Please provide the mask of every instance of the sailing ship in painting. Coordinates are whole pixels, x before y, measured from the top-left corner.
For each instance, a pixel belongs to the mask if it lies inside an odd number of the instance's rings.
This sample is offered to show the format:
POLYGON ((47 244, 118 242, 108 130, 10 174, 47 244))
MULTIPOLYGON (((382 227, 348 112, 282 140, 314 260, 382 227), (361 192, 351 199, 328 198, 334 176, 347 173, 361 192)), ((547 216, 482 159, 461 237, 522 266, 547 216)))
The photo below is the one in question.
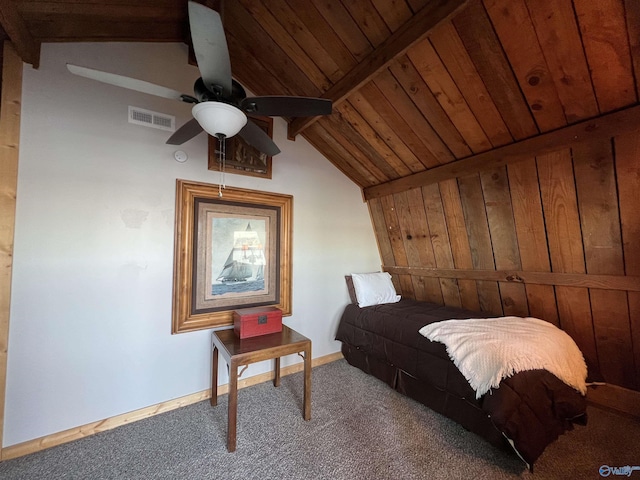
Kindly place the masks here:
POLYGON ((249 222, 245 231, 234 231, 234 244, 225 262, 222 270, 212 285, 212 295, 218 295, 229 293, 254 292, 264 290, 264 270, 266 263, 263 244, 259 237, 258 232, 254 231, 249 222))

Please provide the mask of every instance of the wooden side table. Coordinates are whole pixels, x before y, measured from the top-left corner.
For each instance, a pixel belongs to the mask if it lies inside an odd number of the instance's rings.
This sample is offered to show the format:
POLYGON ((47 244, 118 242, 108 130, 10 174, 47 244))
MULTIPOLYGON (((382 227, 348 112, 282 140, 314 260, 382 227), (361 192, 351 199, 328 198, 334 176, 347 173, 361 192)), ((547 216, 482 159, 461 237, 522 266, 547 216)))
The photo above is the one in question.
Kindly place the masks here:
POLYGON ((280 357, 291 354, 297 353, 304 357, 304 378, 303 419, 310 420, 311 414, 311 340, 288 327, 283 325, 282 332, 247 338, 241 340, 232 329, 213 332, 212 380, 211 395, 211 406, 217 406, 218 355, 220 354, 227 364, 229 369, 228 421, 227 447, 229 452, 235 451, 236 447, 237 417, 237 396, 238 378, 242 374, 249 364, 271 359, 275 359, 275 376, 273 382, 275 387, 280 386, 280 357), (239 366, 245 366, 242 371, 238 375, 239 366))

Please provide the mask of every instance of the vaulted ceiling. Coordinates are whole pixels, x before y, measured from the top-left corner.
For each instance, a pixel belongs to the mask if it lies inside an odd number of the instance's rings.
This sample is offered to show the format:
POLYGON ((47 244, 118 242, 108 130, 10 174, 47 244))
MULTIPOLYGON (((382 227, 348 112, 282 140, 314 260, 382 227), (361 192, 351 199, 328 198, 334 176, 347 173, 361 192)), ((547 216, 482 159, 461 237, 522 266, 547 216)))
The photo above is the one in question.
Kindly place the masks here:
MULTIPOLYGON (((442 171, 442 167, 485 161, 489 152, 541 137, 550 132, 638 104, 640 66, 640 1, 630 0, 226 0, 222 9, 234 76, 256 95, 296 95, 325 97, 335 101, 332 116, 289 120, 289 136, 301 134, 370 196, 401 179, 442 171)), ((0 0, 0 24, 24 61, 37 67, 41 42, 115 41, 188 42, 187 0, 0 0)), ((220 10, 220 1, 201 2, 220 10)))

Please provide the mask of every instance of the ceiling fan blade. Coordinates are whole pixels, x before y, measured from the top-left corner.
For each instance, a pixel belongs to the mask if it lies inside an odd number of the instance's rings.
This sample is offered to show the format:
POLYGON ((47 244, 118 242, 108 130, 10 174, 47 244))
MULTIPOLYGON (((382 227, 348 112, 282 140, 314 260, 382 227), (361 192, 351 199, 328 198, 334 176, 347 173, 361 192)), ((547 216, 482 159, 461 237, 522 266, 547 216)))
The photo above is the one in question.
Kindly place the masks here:
POLYGON ((220 16, 217 12, 193 1, 189 1, 188 6, 190 27, 193 46, 200 73, 206 87, 213 92, 220 91, 225 98, 232 94, 232 81, 230 59, 224 30, 220 16))
POLYGON ((331 100, 319 98, 305 97, 275 96, 246 97, 241 103, 241 109, 248 113, 266 116, 301 117, 309 116, 328 115, 332 114, 332 104, 331 100))
POLYGON ((263 130, 256 124, 249 119, 248 119, 247 123, 240 131, 238 135, 250 145, 269 156, 273 156, 279 154, 280 150, 277 146, 264 130, 263 130))
POLYGON ((190 120, 178 129, 174 133, 166 142, 166 144, 173 145, 180 145, 191 139, 203 131, 203 129, 200 125, 195 118, 190 120))
POLYGON ((184 100, 184 97, 188 97, 175 90, 148 82, 116 74, 101 71, 79 66, 71 64, 67 64, 68 70, 73 74, 112 85, 148 94, 175 100, 184 100))

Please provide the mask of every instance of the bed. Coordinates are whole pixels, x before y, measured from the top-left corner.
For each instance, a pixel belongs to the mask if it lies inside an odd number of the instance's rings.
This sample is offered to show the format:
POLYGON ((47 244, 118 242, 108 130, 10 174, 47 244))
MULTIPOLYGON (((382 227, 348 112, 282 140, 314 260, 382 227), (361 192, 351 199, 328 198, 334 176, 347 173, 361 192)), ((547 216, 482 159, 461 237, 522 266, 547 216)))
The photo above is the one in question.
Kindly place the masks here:
POLYGON ((342 342, 342 353, 350 364, 383 381, 396 390, 455 421, 497 447, 516 452, 531 471, 536 460, 548 445, 576 424, 586 425, 586 397, 545 369, 522 371, 503 379, 497 387, 478 398, 470 383, 452 361, 443 343, 431 341, 418 332, 426 325, 451 319, 473 319, 487 314, 406 299, 392 298, 389 303, 379 303, 374 300, 372 305, 358 306, 355 292, 350 288, 353 303, 346 306, 336 333, 336 339, 342 342))

